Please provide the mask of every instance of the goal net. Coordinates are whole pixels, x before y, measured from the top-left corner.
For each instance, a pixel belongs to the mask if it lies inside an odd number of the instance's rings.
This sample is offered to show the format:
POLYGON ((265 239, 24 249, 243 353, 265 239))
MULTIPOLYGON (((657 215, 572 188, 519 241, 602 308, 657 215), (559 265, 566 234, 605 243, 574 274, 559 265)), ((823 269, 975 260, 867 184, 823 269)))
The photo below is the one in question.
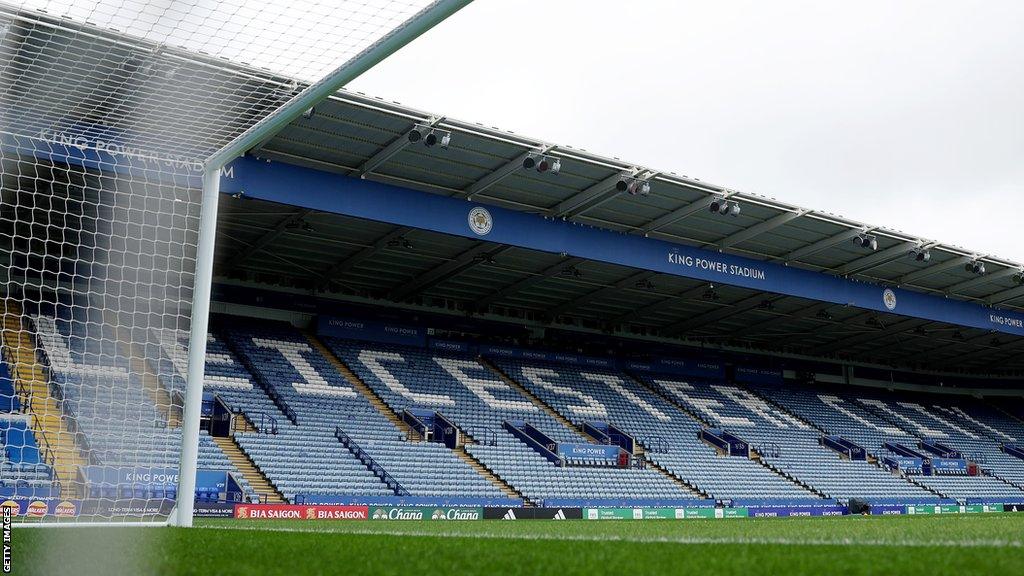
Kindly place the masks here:
MULTIPOLYGON (((179 473, 192 473, 182 454, 191 323, 200 243, 199 225, 204 210, 202 188, 207 159, 343 64, 354 60, 441 3, 424 0, 24 0, 10 4, 0 1, 0 308, 3 323, 0 335, 0 503, 23 522, 166 521, 178 501, 193 497, 178 493, 179 473)), ((217 468, 217 447, 200 436, 200 461, 217 468)), ((236 487, 229 477, 205 496, 230 500, 236 487)))

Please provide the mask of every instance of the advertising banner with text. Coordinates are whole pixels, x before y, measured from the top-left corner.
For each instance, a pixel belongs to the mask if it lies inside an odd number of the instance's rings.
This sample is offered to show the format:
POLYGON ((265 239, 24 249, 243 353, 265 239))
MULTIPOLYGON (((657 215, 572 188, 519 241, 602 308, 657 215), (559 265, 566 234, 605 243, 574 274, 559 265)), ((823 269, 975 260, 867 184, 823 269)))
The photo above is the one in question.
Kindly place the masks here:
POLYGON ((234 508, 234 517, 241 519, 307 520, 366 520, 368 516, 368 506, 318 505, 259 504, 237 504, 234 508))
POLYGON ((460 507, 456 508, 444 507, 414 507, 373 507, 370 511, 370 519, 375 520, 479 520, 483 518, 483 509, 476 507, 460 507))

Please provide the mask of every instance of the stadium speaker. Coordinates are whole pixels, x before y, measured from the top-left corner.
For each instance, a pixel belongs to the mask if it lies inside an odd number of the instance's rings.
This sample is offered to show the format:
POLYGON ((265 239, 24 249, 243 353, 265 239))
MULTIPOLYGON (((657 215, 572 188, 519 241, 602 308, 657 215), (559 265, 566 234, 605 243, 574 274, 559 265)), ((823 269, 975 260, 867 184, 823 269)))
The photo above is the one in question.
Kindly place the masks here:
POLYGON ((438 141, 438 137, 432 129, 424 139, 424 144, 429 147, 434 146, 438 141))
POLYGON ((615 189, 619 192, 625 192, 629 186, 629 182, 624 178, 617 181, 615 185, 615 189))
POLYGON ((527 156, 523 161, 523 169, 531 169, 535 167, 537 163, 537 158, 533 156, 527 156))
POLYGON ((851 498, 848 503, 849 513, 852 514, 870 514, 870 505, 867 501, 855 498, 851 498))
POLYGON ((413 143, 417 142, 422 139, 423 135, 421 131, 417 128, 413 128, 408 134, 408 138, 409 142, 413 143))

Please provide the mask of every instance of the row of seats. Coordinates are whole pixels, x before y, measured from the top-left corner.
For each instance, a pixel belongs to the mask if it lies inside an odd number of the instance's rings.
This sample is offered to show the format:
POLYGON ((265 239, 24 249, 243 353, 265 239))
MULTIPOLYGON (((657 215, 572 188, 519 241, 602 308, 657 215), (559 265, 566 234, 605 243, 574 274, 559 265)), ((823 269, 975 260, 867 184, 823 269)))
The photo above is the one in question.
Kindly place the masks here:
POLYGON ((407 441, 402 432, 353 387, 328 359, 311 345, 307 337, 287 324, 262 323, 258 325, 225 327, 223 333, 230 346, 268 390, 273 390, 296 415, 297 423, 285 421, 278 434, 238 433, 239 442, 288 499, 300 494, 326 494, 395 495, 386 482, 367 468, 354 451, 344 446, 336 435, 339 429, 400 486, 400 491, 413 496, 463 496, 485 498, 502 498, 504 493, 450 450, 439 444, 407 441), (286 469, 278 466, 283 460, 293 464, 286 469))
MULTIPOLYGON (((509 358, 480 359, 465 353, 323 338, 330 351, 395 414, 408 409, 428 409, 444 415, 466 435, 465 452, 528 499, 731 498, 838 498, 1021 497, 1024 483, 1024 463, 998 449, 1024 436, 1024 424, 975 399, 928 398, 875 391, 833 389, 804 385, 761 386, 653 375, 632 375, 614 370, 509 358), (579 431, 587 423, 608 422, 630 435, 643 447, 646 465, 621 469, 577 461, 560 468, 503 428, 505 420, 525 420, 558 443, 593 442, 579 431), (888 470, 867 461, 851 461, 818 443, 827 434, 836 434, 864 446, 873 457, 886 456, 880 446, 889 441, 917 447, 925 437, 935 439, 982 462, 983 476, 923 476, 888 470), (703 425, 724 429, 748 442, 758 453, 753 458, 724 455, 698 438, 703 425)), ((406 493, 415 496, 500 498, 506 495, 453 450, 436 443, 411 441, 303 333, 286 323, 240 320, 215 319, 207 344, 205 389, 253 422, 276 421, 276 430, 234 431, 236 440, 260 470, 290 501, 299 496, 380 496, 406 493)), ((176 467, 181 435, 158 405, 100 313, 84 307, 59 307, 34 313, 38 341, 97 462, 117 466, 176 467)), ((170 397, 183 391, 187 334, 179 330, 153 330, 146 351, 160 350, 147 360, 170 397)), ((232 470, 249 497, 253 490, 205 432, 199 446, 200 467, 232 470)), ((37 471, 20 473, 15 482, 44 481, 37 471)))

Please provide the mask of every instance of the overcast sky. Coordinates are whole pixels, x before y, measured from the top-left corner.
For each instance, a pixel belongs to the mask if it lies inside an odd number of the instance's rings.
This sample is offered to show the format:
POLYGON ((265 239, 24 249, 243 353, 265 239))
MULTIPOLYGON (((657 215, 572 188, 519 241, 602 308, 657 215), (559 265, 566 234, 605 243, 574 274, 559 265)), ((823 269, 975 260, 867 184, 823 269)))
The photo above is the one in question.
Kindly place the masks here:
POLYGON ((615 157, 647 167, 689 175, 707 181, 1023 262, 1024 256, 1024 3, 1018 0, 954 1, 745 1, 479 0, 351 84, 350 88, 421 109, 615 157))

